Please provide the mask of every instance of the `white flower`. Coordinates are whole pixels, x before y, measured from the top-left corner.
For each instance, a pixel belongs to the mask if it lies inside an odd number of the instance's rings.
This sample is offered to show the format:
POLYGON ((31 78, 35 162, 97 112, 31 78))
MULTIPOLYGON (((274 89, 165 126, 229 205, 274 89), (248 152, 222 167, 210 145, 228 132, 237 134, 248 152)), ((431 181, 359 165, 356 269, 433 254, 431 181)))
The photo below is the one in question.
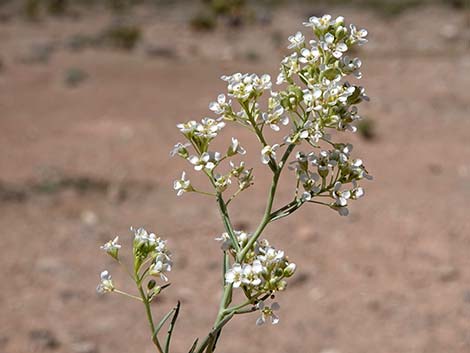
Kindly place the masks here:
POLYGON ((185 179, 186 173, 182 171, 181 179, 177 180, 174 181, 173 189, 177 192, 177 196, 181 196, 184 192, 190 192, 194 190, 191 184, 190 180, 185 179))
POLYGON ((203 118, 200 123, 196 125, 195 133, 196 135, 204 138, 211 139, 215 138, 220 130, 225 126, 225 122, 215 120, 211 118, 203 118))
POLYGON ((155 249, 158 253, 165 254, 166 256, 170 256, 170 253, 167 247, 167 241, 159 238, 157 238, 157 245, 155 249))
POLYGON ((149 268, 149 274, 153 276, 160 276, 162 280, 167 281, 168 281, 168 279, 165 274, 166 272, 170 272, 172 267, 172 262, 169 256, 165 254, 161 253, 159 254, 158 254, 154 261, 149 268))
POLYGON ((226 190, 231 184, 230 174, 226 175, 215 174, 214 177, 215 181, 214 182, 216 187, 218 191, 222 192, 226 190))
POLYGON ((193 120, 190 121, 185 123, 183 123, 177 124, 177 127, 183 134, 188 135, 189 135, 195 131, 197 126, 197 122, 193 120))
POLYGON ((105 270, 101 272, 100 277, 100 282, 97 287, 96 289, 98 293, 103 294, 105 293, 114 291, 114 285, 112 281, 112 277, 111 276, 107 270, 105 270))
POLYGON ((289 263, 289 264, 284 270, 284 274, 286 277, 290 277, 295 273, 296 269, 296 264, 294 263, 289 263))
POLYGON ((284 113, 284 108, 278 103, 274 101, 272 101, 273 106, 269 107, 269 109, 267 113, 262 113, 262 118, 266 124, 269 124, 272 130, 277 131, 281 130, 280 129, 279 125, 281 124, 285 126, 289 123, 289 119, 287 116, 283 115, 284 113))
POLYGON ((357 186, 357 183, 354 179, 352 183, 353 184, 353 188, 351 191, 351 199, 353 199, 355 200, 360 198, 364 196, 365 193, 363 188, 357 186))
POLYGON ((358 79, 362 78, 362 73, 358 70, 360 69, 362 65, 362 61, 358 58, 350 58, 349 56, 345 56, 341 59, 340 66, 344 74, 351 74, 351 73, 358 79))
POLYGON ((252 264, 247 264, 243 266, 243 275, 242 282, 245 284, 256 286, 260 284, 261 284, 262 280, 260 276, 260 275, 263 271, 264 268, 259 260, 255 260, 252 264))
POLYGON ((319 29, 323 31, 324 30, 328 29, 331 24, 331 15, 326 14, 320 18, 319 18, 315 16, 310 17, 308 22, 304 22, 303 24, 307 27, 313 27, 313 29, 319 29))
POLYGON ((257 308, 261 311, 261 315, 257 320, 255 324, 259 326, 264 324, 269 319, 270 319, 272 324, 274 325, 278 323, 279 322, 279 318, 274 312, 274 311, 278 311, 280 309, 280 305, 276 302, 272 303, 270 307, 267 307, 263 301, 262 301, 257 304, 257 308))
POLYGON ((274 161, 276 158, 276 150, 280 147, 278 144, 274 144, 276 145, 270 146, 268 145, 264 147, 263 148, 261 152, 262 157, 261 158, 263 164, 268 164, 272 158, 274 161))
POLYGON ((227 154, 228 156, 232 156, 237 154, 244 155, 246 154, 246 150, 240 145, 238 139, 232 137, 232 142, 228 149, 227 154))
POLYGON ((272 86, 271 79, 269 75, 265 74, 260 77, 255 74, 246 74, 236 73, 230 76, 223 76, 220 78, 228 83, 227 88, 229 96, 234 97, 238 99, 245 100, 249 98, 253 94, 259 95, 265 90, 269 90, 272 86))
POLYGON ((130 229, 134 234, 134 244, 137 246, 146 245, 150 246, 154 246, 157 244, 157 240, 158 240, 155 234, 153 233, 149 233, 142 227, 136 229, 132 227, 130 229))
POLYGON ((334 188, 332 192, 332 196, 335 200, 335 205, 338 206, 343 207, 347 206, 348 202, 347 201, 351 196, 351 192, 348 190, 342 191, 340 190, 342 186, 341 182, 337 182, 334 184, 334 188))
POLYGON ((296 34, 288 37, 288 40, 290 43, 287 49, 300 48, 304 42, 305 38, 303 34, 302 33, 298 31, 296 34))
POLYGON ((197 171, 201 171, 203 169, 209 170, 209 171, 215 168, 216 164, 221 158, 221 156, 219 152, 205 152, 200 156, 196 156, 194 155, 188 158, 189 162, 194 165, 194 169, 197 171))
POLYGON ((334 57, 338 59, 342 57, 344 52, 346 52, 348 49, 347 45, 343 42, 338 42, 340 43, 337 43, 332 53, 334 57))
POLYGON ((176 143, 170 152, 170 157, 173 157, 178 154, 179 155, 184 158, 187 158, 188 154, 187 147, 191 146, 191 144, 189 143, 181 144, 183 143, 176 143))
POLYGON ((117 259, 118 255, 118 252, 122 245, 118 244, 119 238, 117 235, 114 239, 109 241, 102 246, 100 248, 106 252, 112 257, 117 259))
POLYGON ((215 238, 215 240, 221 242, 221 249, 225 251, 230 249, 232 244, 231 239, 228 233, 227 232, 223 232, 220 237, 215 238))
POLYGON ((235 263, 231 269, 226 272, 225 277, 226 283, 232 283, 234 288, 238 288, 242 284, 243 278, 243 270, 241 265, 237 263, 235 263))
POLYGON ((363 29, 357 30, 356 26, 352 24, 350 25, 351 39, 353 42, 354 43, 358 43, 358 45, 362 45, 368 42, 369 41, 365 38, 368 34, 367 30, 363 29))
POLYGON ((224 94, 220 94, 219 96, 218 94, 217 101, 215 102, 211 102, 209 105, 209 109, 218 115, 223 115, 227 113, 231 112, 231 101, 230 99, 227 103, 226 97, 224 94))
POLYGON ((276 82, 278 85, 288 81, 289 77, 290 79, 294 73, 298 73, 300 70, 300 66, 298 58, 297 52, 295 52, 290 55, 284 58, 281 63, 281 71, 278 77, 276 82))
POLYGON ((319 48, 306 49, 308 48, 303 48, 300 53, 301 55, 299 58, 299 62, 303 63, 304 64, 317 62, 320 56, 320 53, 318 49, 319 48))
POLYGON ((342 41, 340 41, 336 43, 336 38, 330 33, 326 33, 326 34, 323 39, 320 43, 320 47, 325 51, 333 52, 332 53, 332 54, 335 58, 339 59, 348 49, 347 45, 342 41))
POLYGON ((239 245, 245 245, 245 244, 252 235, 253 234, 242 231, 237 231, 239 230, 235 231, 234 232, 238 242, 241 244, 239 245))
POLYGON ((258 258, 263 265, 268 267, 269 266, 274 263, 277 263, 284 259, 284 251, 280 250, 276 250, 275 248, 271 247, 260 248, 261 255, 258 255, 258 258))

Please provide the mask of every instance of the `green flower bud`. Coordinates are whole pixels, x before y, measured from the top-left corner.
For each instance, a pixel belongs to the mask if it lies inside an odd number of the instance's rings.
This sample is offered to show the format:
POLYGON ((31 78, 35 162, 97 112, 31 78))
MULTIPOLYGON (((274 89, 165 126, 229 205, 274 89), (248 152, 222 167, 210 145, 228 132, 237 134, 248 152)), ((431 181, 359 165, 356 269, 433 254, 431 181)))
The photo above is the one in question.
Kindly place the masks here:
POLYGON ((156 281, 152 279, 152 280, 149 281, 147 285, 147 287, 149 290, 153 289, 156 285, 156 281))
POLYGON ((291 277, 295 272, 296 268, 296 264, 292 263, 290 263, 284 270, 284 276, 287 277, 291 277))

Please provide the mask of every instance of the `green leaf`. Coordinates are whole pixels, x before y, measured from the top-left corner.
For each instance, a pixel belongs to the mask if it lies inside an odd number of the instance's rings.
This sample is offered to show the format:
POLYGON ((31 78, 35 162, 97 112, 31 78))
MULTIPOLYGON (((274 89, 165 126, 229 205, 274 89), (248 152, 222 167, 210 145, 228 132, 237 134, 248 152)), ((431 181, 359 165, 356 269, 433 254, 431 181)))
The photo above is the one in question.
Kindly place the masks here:
POLYGON ((333 80, 334 79, 340 74, 340 70, 336 68, 331 68, 324 71, 323 76, 329 80, 333 80))
POLYGON ((152 338, 156 337, 161 329, 165 323, 170 317, 173 313, 175 309, 176 308, 172 308, 161 320, 158 324, 153 334, 152 338))
POLYGON ((169 353, 170 343, 173 330, 178 317, 181 304, 179 300, 175 308, 172 310, 174 313, 168 329, 167 335, 164 352, 167 353, 169 353))
POLYGON ((194 342, 192 346, 191 347, 191 348, 188 353, 194 353, 195 349, 196 349, 197 345, 199 339, 197 338, 194 342))

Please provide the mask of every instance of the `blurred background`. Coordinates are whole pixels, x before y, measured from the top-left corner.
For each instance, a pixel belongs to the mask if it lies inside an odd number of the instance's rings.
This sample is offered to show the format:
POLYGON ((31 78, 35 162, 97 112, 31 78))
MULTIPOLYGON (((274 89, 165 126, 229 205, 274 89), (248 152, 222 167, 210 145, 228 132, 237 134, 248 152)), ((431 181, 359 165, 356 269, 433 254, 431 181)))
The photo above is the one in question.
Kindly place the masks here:
MULTIPOLYGON (((0 353, 36 352, 87 353, 152 352, 142 306, 117 295, 98 297, 95 292, 100 269, 109 268, 118 286, 132 292, 132 285, 114 263, 98 249, 101 244, 118 234, 127 247, 132 240, 128 227, 143 225, 167 238, 175 256, 172 286, 153 307, 160 316, 180 299, 183 305, 175 336, 175 352, 186 352, 195 337, 204 335, 215 318, 219 295, 220 249, 214 238, 222 232, 222 225, 211 199, 189 193, 178 199, 172 189, 172 180, 190 168, 179 160, 169 160, 168 151, 181 138, 174 124, 210 114, 207 106, 225 87, 219 76, 240 71, 277 75, 280 60, 287 52, 287 37, 298 30, 309 16, 327 13, 345 16, 347 22, 369 30, 369 43, 354 53, 363 59, 363 84, 372 100, 361 107, 364 118, 356 135, 343 135, 355 145, 353 156, 362 158, 375 179, 366 184, 366 198, 352 204, 349 218, 319 207, 304 207, 293 216, 271 225, 266 232, 274 246, 284 248, 299 268, 287 291, 279 295, 281 321, 278 326, 256 328, 256 314, 242 316, 228 325, 219 346, 220 352, 325 353, 470 353, 470 12, 464 0, 251 1, 235 0, 178 1, 150 0, 0 0, 0 278, 0 353)), ((236 228, 252 231, 261 217, 267 191, 256 142, 247 132, 231 126, 224 136, 236 135, 248 150, 247 163, 255 167, 255 186, 232 205, 236 228)), ((290 184, 283 184, 279 196, 291 195, 290 184)))

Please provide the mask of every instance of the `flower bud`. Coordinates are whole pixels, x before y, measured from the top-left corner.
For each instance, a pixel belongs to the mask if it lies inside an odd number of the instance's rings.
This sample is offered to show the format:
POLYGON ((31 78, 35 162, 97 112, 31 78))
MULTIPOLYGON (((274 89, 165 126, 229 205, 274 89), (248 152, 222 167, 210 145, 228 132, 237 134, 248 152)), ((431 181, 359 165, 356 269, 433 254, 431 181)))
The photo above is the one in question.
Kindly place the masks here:
POLYGON ((152 279, 152 280, 149 281, 147 285, 147 287, 149 290, 153 289, 156 285, 156 281, 152 279))
POLYGON ((322 178, 326 178, 328 176, 329 172, 329 170, 327 168, 323 169, 322 168, 318 168, 318 173, 322 178))
POLYGON ((161 293, 162 288, 159 286, 157 286, 153 288, 152 292, 152 296, 155 296, 161 293))
POLYGON ((285 290, 287 286, 287 282, 282 280, 277 283, 276 288, 277 291, 281 291, 285 290))
POLYGON ((287 277, 291 277, 295 272, 296 268, 296 264, 294 263, 290 263, 284 270, 284 276, 287 277))

